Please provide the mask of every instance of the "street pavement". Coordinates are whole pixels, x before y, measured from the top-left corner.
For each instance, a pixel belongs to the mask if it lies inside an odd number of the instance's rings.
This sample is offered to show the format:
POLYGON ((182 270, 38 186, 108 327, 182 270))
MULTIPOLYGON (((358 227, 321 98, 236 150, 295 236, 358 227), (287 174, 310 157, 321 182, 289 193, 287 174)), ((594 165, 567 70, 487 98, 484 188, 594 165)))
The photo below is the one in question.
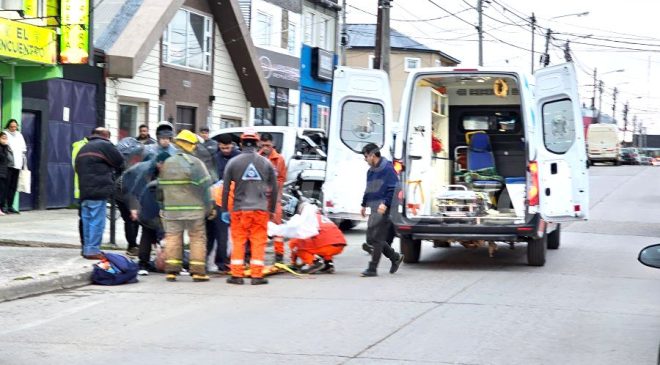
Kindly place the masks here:
POLYGON ((641 247, 660 242, 660 217, 658 213, 660 168, 631 166, 591 168, 591 221, 563 226, 561 249, 549 251, 545 267, 527 267, 524 244, 512 250, 503 244, 491 259, 485 248, 468 250, 459 246, 436 250, 424 242, 420 264, 404 265, 396 275, 387 274, 388 262, 381 262, 378 278, 359 278, 369 259, 359 248, 364 236, 364 225, 346 235, 350 243, 345 252, 336 258, 337 273, 300 279, 287 274, 275 275, 268 286, 231 286, 224 282, 225 277, 213 277, 209 283, 192 283, 189 276, 168 284, 161 275, 142 276, 137 284, 112 287, 89 286, 0 303, 0 364, 85 364, 95 361, 126 364, 234 363, 369 364, 657 364, 660 335, 660 270, 643 266, 635 260, 641 247))

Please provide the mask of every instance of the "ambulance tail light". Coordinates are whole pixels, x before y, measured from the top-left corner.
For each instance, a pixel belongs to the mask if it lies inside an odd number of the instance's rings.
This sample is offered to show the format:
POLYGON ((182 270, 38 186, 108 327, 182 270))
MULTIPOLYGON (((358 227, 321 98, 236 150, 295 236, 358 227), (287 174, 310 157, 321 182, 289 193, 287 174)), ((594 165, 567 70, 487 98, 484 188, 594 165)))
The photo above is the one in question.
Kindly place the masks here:
POLYGON ((528 200, 530 206, 539 206, 539 190, 538 169, 538 165, 536 161, 531 161, 528 166, 528 168, 530 175, 531 181, 528 192, 528 200))

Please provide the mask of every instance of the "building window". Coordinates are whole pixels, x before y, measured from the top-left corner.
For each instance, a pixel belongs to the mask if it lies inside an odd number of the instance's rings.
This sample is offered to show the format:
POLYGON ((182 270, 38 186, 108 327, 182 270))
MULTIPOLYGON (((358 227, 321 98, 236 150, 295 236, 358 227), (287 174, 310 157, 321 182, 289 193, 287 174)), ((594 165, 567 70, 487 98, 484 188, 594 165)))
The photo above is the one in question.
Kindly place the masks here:
POLYGON ((314 43, 315 33, 314 31, 315 27, 315 23, 316 17, 314 13, 308 12, 304 14, 304 38, 303 43, 307 44, 314 47, 314 43))
POLYGON ((328 31, 329 31, 328 27, 329 23, 328 19, 324 18, 320 18, 318 26, 319 28, 318 37, 318 41, 316 45, 318 47, 324 48, 325 49, 329 49, 327 46, 327 42, 329 38, 328 35, 328 31))
POLYGON ((239 119, 227 117, 221 117, 220 120, 220 128, 229 128, 240 127, 241 125, 241 120, 239 119))
POLYGON ((318 105, 317 108, 318 115, 317 118, 317 128, 321 128, 325 130, 327 133, 328 129, 330 116, 330 107, 328 106, 322 105, 318 105))
POLYGON ((373 143, 380 147, 384 145, 384 109, 381 104, 359 101, 349 101, 343 104, 341 112, 341 120, 340 137, 343 143, 357 153, 361 153, 363 147, 369 143, 373 143))
POLYGON ((270 104, 274 106, 270 108, 254 108, 254 125, 268 125, 287 126, 289 118, 289 90, 285 88, 281 88, 270 86, 270 104))
POLYGON ((210 71, 212 47, 211 37, 212 25, 211 18, 182 9, 179 9, 163 34, 162 55, 163 63, 205 71, 210 71))
POLYGON ((174 121, 174 126, 176 133, 184 129, 192 131, 196 131, 196 108, 187 106, 177 106, 177 118, 175 122, 174 121))
POLYGON ((287 50, 288 48, 289 53, 294 54, 296 53, 296 25, 293 23, 289 22, 288 25, 287 50))
POLYGON ((408 71, 421 67, 421 59, 419 58, 414 58, 406 57, 404 63, 404 67, 405 71, 408 71))
POLYGON ((137 136, 138 116, 138 105, 134 104, 125 104, 121 103, 123 104, 119 104, 119 125, 118 138, 119 140, 126 137, 137 136))
POLYGON ((158 121, 164 121, 166 120, 165 115, 165 103, 159 103, 158 108, 158 121))
POLYGON ((254 34, 254 38, 257 44, 263 46, 270 46, 271 44, 272 16, 263 12, 259 11, 255 20, 254 27, 255 32, 254 34))
POLYGON ((369 69, 374 69, 375 57, 374 55, 369 55, 368 66, 369 69))

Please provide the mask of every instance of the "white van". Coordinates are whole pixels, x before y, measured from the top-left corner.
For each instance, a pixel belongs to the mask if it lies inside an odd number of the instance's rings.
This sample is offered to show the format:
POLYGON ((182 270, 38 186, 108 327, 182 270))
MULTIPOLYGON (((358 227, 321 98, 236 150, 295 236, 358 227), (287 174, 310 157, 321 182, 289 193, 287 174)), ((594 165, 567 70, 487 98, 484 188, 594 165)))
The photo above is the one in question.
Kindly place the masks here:
MULTIPOLYGON (((419 68, 410 73, 401 100, 400 131, 394 147, 394 160, 404 165, 400 177, 400 187, 393 199, 391 214, 406 262, 413 263, 419 260, 422 241, 432 241, 436 247, 445 247, 454 241, 469 247, 527 242, 527 264, 534 266, 545 265, 546 248, 557 249, 560 244, 560 222, 588 219, 589 183, 578 88, 574 66, 569 63, 538 69, 533 76, 520 72, 489 68, 419 68)), ((361 175, 349 186, 359 192, 361 175)), ((350 174, 358 168, 351 165, 341 169, 350 174)))
POLYGON ((326 175, 323 187, 324 211, 327 216, 340 224, 341 229, 350 229, 363 219, 360 214, 362 198, 366 185, 366 175, 368 168, 361 151, 366 144, 374 143, 380 147, 382 155, 390 159, 393 137, 392 131, 393 127, 392 106, 388 75, 381 70, 338 67, 334 72, 331 114, 328 135, 328 146, 326 175))
POLYGON ((588 160, 591 165, 595 162, 610 162, 617 166, 621 164, 620 157, 620 145, 618 133, 618 128, 616 124, 606 124, 598 123, 596 124, 589 124, 587 132, 588 160))

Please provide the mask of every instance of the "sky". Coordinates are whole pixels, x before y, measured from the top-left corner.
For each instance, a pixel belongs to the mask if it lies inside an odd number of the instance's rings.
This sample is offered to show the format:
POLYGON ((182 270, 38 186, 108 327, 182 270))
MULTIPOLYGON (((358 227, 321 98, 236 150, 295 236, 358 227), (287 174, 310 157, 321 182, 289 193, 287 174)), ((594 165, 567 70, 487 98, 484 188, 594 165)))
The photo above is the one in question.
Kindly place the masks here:
MULTIPOLYGON (((628 130, 632 130, 634 117, 648 134, 660 134, 660 90, 655 86, 660 84, 660 27, 658 23, 660 1, 652 0, 605 1, 599 0, 564 0, 542 1, 518 0, 485 0, 483 14, 484 43, 483 48, 484 66, 499 66, 520 67, 529 72, 532 65, 532 36, 530 18, 533 12, 536 19, 534 69, 540 68, 539 58, 545 47, 545 33, 549 27, 553 33, 549 49, 550 65, 564 62, 564 45, 569 39, 571 54, 576 65, 581 101, 590 108, 594 87, 594 69, 597 69, 597 79, 603 81, 602 113, 612 114, 613 88, 617 86, 618 92, 615 117, 623 129, 623 105, 628 102, 630 112, 628 130)), ((478 37, 476 27, 478 23, 477 0, 392 0, 391 27, 430 47, 441 51, 461 60, 461 66, 478 66, 478 37)), ((346 0, 347 23, 375 23, 378 0, 346 0)), ((596 109, 600 105, 597 92, 596 109)))

